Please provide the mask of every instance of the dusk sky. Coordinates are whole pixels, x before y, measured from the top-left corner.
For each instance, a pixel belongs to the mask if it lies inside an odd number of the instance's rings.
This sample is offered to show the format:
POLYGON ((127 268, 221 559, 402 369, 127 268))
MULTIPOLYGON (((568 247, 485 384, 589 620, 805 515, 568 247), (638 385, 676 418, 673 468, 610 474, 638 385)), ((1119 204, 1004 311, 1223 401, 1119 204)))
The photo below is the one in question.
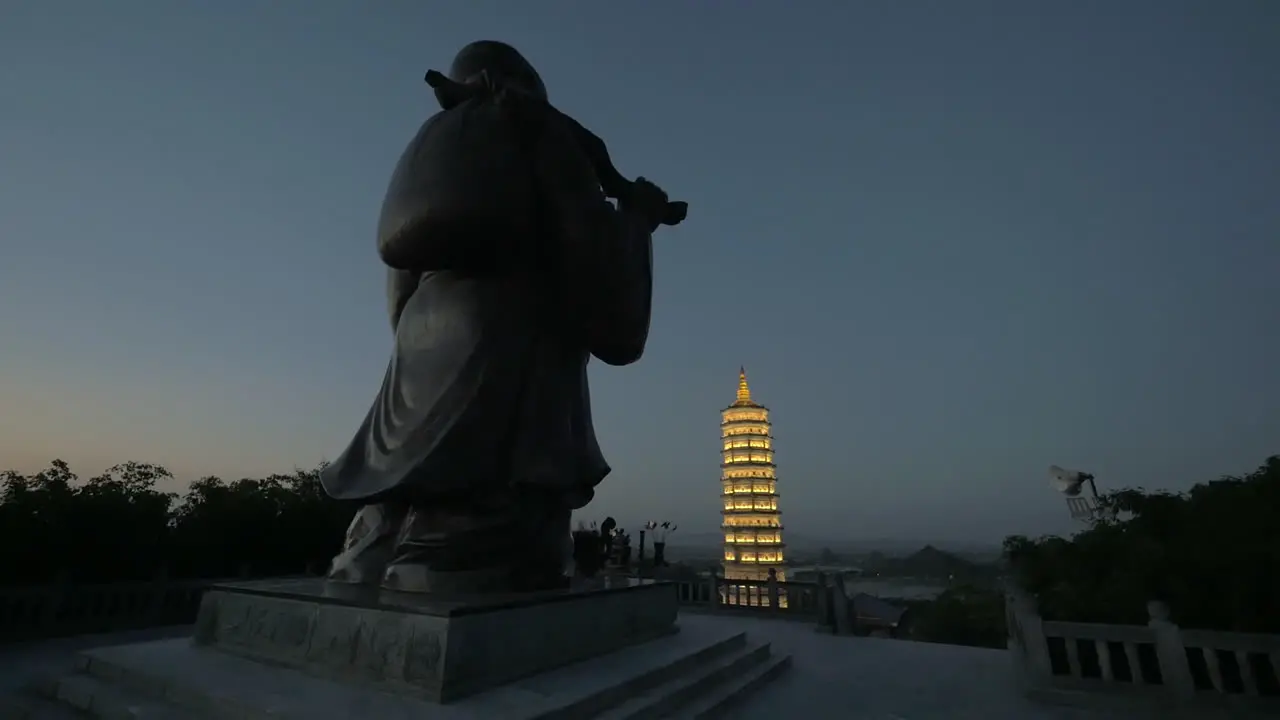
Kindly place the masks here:
POLYGON ((745 364, 755 397, 772 409, 784 522, 789 532, 823 538, 995 543, 1008 532, 1067 532, 1066 510, 1045 481, 1049 463, 1090 469, 1102 484, 1176 488, 1253 468, 1280 445, 1280 3, 1273 0, 685 2, 249 0, 0 0, 0 467, 34 471, 59 456, 85 477, 127 459, 164 464, 184 483, 203 475, 260 476, 337 457, 359 425, 380 384, 392 341, 373 232, 393 162, 436 103, 421 78, 473 39, 510 41, 540 69, 553 102, 604 137, 624 174, 646 176, 691 205, 689 220, 655 236, 655 307, 647 355, 633 367, 591 366, 595 427, 613 470, 584 516, 677 521, 683 531, 713 531, 719 523, 719 410, 733 400, 738 367, 745 364))

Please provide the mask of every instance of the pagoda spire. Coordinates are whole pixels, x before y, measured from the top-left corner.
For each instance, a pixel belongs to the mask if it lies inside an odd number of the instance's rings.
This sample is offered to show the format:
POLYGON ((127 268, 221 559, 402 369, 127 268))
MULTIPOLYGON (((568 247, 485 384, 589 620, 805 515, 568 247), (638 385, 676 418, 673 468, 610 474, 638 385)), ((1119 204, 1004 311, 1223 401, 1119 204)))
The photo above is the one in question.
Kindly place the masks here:
POLYGON ((751 398, 750 391, 744 367, 740 366, 738 385, 736 400, 739 403, 751 403, 751 398))

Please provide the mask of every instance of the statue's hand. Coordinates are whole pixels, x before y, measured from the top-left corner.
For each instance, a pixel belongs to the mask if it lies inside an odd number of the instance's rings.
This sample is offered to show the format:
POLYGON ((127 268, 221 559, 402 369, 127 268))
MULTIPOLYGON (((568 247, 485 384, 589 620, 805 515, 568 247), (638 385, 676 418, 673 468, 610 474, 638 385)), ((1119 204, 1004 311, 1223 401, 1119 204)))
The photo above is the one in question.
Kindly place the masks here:
POLYGON ((621 208, 625 213, 633 215, 644 222, 652 233, 662 223, 668 212, 668 198, 667 193, 641 176, 633 182, 628 197, 621 201, 621 208))

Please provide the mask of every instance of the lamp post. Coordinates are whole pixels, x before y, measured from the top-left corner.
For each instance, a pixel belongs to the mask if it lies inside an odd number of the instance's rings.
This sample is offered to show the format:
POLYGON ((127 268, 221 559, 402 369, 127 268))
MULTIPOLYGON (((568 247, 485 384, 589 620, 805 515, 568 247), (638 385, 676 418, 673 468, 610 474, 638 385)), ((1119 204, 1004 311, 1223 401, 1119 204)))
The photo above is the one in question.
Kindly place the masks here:
MULTIPOLYGON (((660 523, 651 521, 645 524, 645 529, 651 532, 653 536, 654 559, 653 564, 654 568, 662 567, 666 565, 665 556, 666 536, 671 532, 675 532, 677 526, 667 521, 660 523)), ((642 534, 642 549, 643 547, 643 532, 642 534)))
POLYGON ((645 554, 645 544, 647 525, 639 531, 639 540, 637 560, 637 566, 636 570, 638 579, 643 577, 645 554))

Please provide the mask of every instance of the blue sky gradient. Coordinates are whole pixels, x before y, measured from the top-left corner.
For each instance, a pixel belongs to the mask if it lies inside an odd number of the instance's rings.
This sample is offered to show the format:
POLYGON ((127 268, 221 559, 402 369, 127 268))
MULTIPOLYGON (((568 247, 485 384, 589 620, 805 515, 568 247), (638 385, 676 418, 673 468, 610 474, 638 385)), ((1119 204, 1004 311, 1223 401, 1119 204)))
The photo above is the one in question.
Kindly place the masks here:
POLYGON ((789 530, 822 537, 994 542, 1007 532, 1066 531, 1065 510, 1043 480, 1048 463, 1087 467, 1106 485, 1184 486, 1248 468, 1280 449, 1280 305, 1276 282, 1280 254, 1280 3, 1258 0, 701 3, 250 1, 0 0, 0 466, 31 470, 61 456, 86 475, 128 458, 166 464, 185 482, 205 474, 250 477, 312 464, 341 452, 378 389, 391 342, 373 233, 382 193, 398 153, 435 104, 421 77, 471 39, 502 39, 519 47, 541 71, 554 102, 606 139, 623 173, 647 176, 692 205, 689 221, 656 237, 656 300, 649 352, 636 367, 591 367, 597 431, 614 469, 588 513, 632 523, 653 518, 708 532, 718 525, 718 410, 732 401, 738 365, 746 365, 756 397, 773 409, 784 517, 789 530))

